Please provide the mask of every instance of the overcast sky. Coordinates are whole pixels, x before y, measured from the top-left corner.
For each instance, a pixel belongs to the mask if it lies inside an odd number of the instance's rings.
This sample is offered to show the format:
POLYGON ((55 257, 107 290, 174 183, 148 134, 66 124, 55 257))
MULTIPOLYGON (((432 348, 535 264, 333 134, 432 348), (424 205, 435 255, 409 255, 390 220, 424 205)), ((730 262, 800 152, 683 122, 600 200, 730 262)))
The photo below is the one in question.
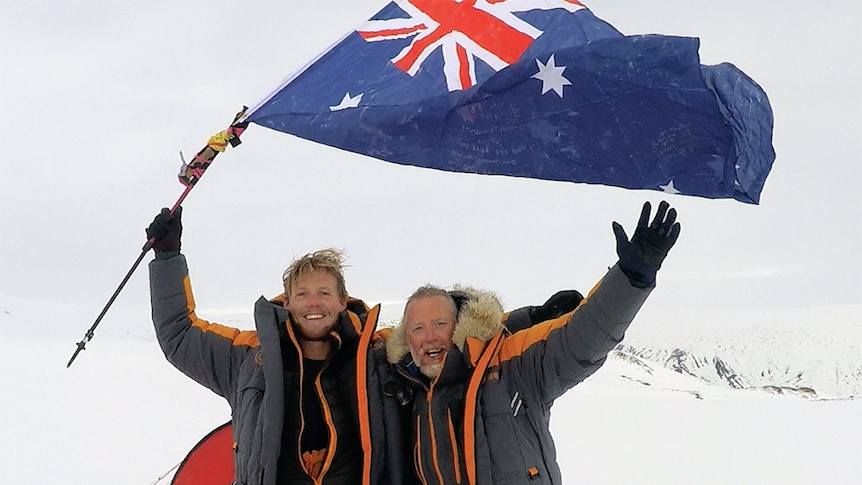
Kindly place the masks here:
MULTIPOLYGON (((862 7, 857 0, 817 2, 773 1, 612 0, 587 2, 592 11, 626 34, 656 33, 700 37, 702 64, 732 62, 763 86, 774 109, 776 161, 758 206, 591 185, 438 172, 386 163, 251 125, 240 146, 220 156, 185 202, 183 250, 187 255, 199 307, 209 309, 250 308, 257 296, 279 293, 281 273, 295 256, 332 245, 349 253, 348 290, 370 303, 402 300, 420 284, 471 284, 497 291, 507 308, 539 302, 558 289, 574 287, 586 292, 616 259, 610 221, 619 220, 631 235, 643 200, 667 200, 678 209, 683 233, 659 275, 659 287, 648 306, 655 315, 672 319, 687 309, 789 308, 819 305, 859 305, 862 292, 862 198, 860 194, 862 139, 862 7)), ((0 21, 0 130, 0 294, 102 307, 140 253, 146 227, 161 207, 172 205, 184 188, 175 179, 181 150, 188 159, 244 105, 254 104, 296 69, 380 9, 384 0, 332 0, 217 2, 2 1, 0 21)), ((146 264, 148 255, 115 305, 146 310, 149 304, 146 264)), ((58 315, 45 316, 84 331, 93 321, 65 321, 58 315)))

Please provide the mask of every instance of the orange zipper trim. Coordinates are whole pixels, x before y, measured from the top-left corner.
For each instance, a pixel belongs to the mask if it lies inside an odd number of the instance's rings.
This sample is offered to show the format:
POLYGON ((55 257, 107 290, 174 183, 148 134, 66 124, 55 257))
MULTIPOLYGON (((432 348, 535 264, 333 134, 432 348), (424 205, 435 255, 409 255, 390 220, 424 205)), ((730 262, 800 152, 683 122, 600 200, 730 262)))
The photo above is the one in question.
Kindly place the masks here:
POLYGON ((464 439, 464 457, 468 481, 470 485, 475 485, 477 480, 476 465, 475 433, 476 407, 479 389, 486 370, 491 359, 496 352, 503 335, 503 331, 499 331, 489 342, 477 365, 474 369, 467 387, 464 406, 464 425, 463 429, 464 439))
POLYGON ((436 474, 441 485, 445 484, 440 467, 438 459, 438 453, 435 428, 432 415, 432 406, 431 406, 433 394, 434 382, 432 382, 427 394, 427 412, 429 428, 429 433, 431 445, 432 461, 436 474))
POLYGON ((453 423, 450 408, 447 412, 449 431, 450 439, 452 448, 454 472, 457 485, 461 483, 460 467, 460 463, 458 451, 458 444, 456 438, 455 429, 453 423))
MULTIPOLYGON (((371 457, 372 449, 370 425, 370 410, 368 404, 367 354, 371 339, 376 327, 380 306, 378 304, 367 313, 365 327, 360 335, 359 348, 356 358, 356 384, 359 414, 359 427, 361 443, 363 454, 363 469, 362 484, 371 485, 371 457)), ((352 312, 348 315, 356 328, 360 323, 358 317, 352 312)))
POLYGON ((417 416, 416 421, 416 443, 414 447, 414 468, 417 475, 423 485, 428 485, 426 480, 424 476, 424 471, 422 466, 421 455, 421 430, 420 421, 421 417, 417 416))

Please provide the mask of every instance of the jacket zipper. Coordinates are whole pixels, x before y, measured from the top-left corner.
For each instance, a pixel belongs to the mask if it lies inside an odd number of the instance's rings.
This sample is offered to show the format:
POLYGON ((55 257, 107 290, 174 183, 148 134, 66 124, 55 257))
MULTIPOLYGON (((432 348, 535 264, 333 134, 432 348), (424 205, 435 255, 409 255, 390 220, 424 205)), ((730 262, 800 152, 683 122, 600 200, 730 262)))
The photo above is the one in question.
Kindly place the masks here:
MULTIPOLYGON (((298 403, 300 422, 299 432, 297 435, 297 446, 296 450, 298 463, 308 476, 309 474, 302 456, 302 450, 301 441, 305 426, 305 418, 303 408, 304 391, 303 386, 305 368, 300 347, 291 334, 291 339, 293 340, 298 352, 299 358, 299 399, 298 403)), ((285 388, 285 395, 287 391, 285 388)))
POLYGON ((455 432, 455 428, 452 420, 451 409, 447 410, 449 434, 452 449, 453 459, 453 466, 456 483, 461 485, 460 464, 459 452, 455 432))
POLYGON ((432 462, 440 485, 445 485, 442 473, 438 459, 438 449, 436 439, 436 433, 432 413, 433 382, 427 393, 427 415, 431 450, 432 462))
POLYGON ((424 475, 421 458, 422 458, 421 447, 421 417, 417 415, 416 420, 416 443, 414 446, 414 469, 417 476, 423 485, 428 485, 424 475))
POLYGON ((320 381, 323 372, 328 366, 328 361, 321 369, 315 379, 315 386, 323 412, 325 423, 329 431, 330 438, 320 473, 316 478, 311 476, 310 472, 306 467, 302 455, 302 436, 304 432, 305 424, 305 418, 302 405, 303 399, 303 383, 305 370, 302 358, 300 356, 299 363, 300 370, 299 383, 299 399, 300 428, 297 440, 297 457, 301 466, 305 472, 312 480, 316 485, 322 484, 324 476, 329 469, 336 445, 337 441, 334 426, 331 419, 331 411, 323 393, 320 381))
POLYGON ((321 484, 325 475, 332 463, 337 446, 337 434, 332 419, 331 410, 322 388, 321 381, 322 374, 330 363, 327 361, 316 377, 315 380, 315 387, 317 391, 322 409, 326 425, 329 430, 329 445, 326 451, 324 461, 319 475, 315 480, 315 484, 321 484))
POLYGON ((356 358, 356 392, 359 421, 359 432, 361 447, 363 452, 362 485, 370 485, 372 478, 372 451, 369 402, 367 385, 368 381, 366 376, 368 371, 368 355, 370 343, 375 333, 378 317, 379 305, 371 309, 366 316, 366 321, 363 326, 355 313, 348 313, 355 328, 361 328, 359 343, 356 358))

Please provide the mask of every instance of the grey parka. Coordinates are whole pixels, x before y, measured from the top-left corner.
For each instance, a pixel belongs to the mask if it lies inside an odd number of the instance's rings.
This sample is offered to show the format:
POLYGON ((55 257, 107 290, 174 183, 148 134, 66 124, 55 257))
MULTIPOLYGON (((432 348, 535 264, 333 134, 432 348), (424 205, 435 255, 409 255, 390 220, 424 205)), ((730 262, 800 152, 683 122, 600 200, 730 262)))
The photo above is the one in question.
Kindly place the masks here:
POLYGON ((458 289, 472 296, 460 308, 453 340, 456 347, 449 351, 440 374, 431 383, 417 373, 409 353, 403 327, 397 328, 387 340, 388 360, 396 366, 388 386, 390 395, 409 410, 415 473, 423 484, 515 485, 562 484, 553 438, 549 428, 550 412, 555 399, 599 369, 609 353, 623 338, 625 331, 653 288, 635 288, 618 267, 614 266, 574 311, 555 319, 512 333, 502 327, 502 307, 494 294, 469 288, 458 289))
MULTIPOLYGON (((284 389, 284 369, 279 341, 279 325, 292 335, 292 327, 285 324, 289 317, 286 309, 261 297, 255 305, 255 331, 242 331, 197 318, 185 257, 180 254, 166 259, 156 259, 150 263, 150 276, 152 315, 158 340, 168 360, 182 372, 226 399, 230 405, 233 423, 236 481, 238 485, 276 485, 276 465, 280 454, 286 400, 297 399, 284 389)), ((384 402, 382 389, 390 368, 386 361, 383 339, 375 331, 379 307, 369 308, 359 300, 352 300, 347 311, 342 313, 335 338, 341 343, 350 341, 352 345, 341 345, 338 351, 350 349, 351 372, 341 376, 346 381, 342 388, 353 398, 328 403, 333 416, 357 422, 361 445, 359 456, 362 480, 355 481, 356 474, 346 475, 331 467, 334 455, 346 445, 337 442, 339 432, 332 418, 328 423, 330 430, 330 455, 325 459, 319 482, 303 479, 295 483, 353 485, 396 485, 404 482, 402 453, 392 451, 393 446, 400 446, 401 433, 398 427, 398 404, 389 399, 384 402), (395 442, 387 446, 385 422, 391 420, 388 432, 393 433, 395 442)))

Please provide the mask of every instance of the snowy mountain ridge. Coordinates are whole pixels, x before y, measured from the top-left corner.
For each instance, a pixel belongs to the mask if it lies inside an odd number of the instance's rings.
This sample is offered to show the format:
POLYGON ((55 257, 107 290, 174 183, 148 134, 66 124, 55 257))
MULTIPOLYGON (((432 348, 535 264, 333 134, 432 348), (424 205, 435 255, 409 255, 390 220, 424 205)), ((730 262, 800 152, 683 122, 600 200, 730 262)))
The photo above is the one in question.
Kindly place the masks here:
POLYGON ((759 388, 778 394, 792 394, 810 398, 843 399, 862 396, 862 314, 859 307, 840 306, 778 312, 769 317, 765 315, 755 316, 745 325, 738 324, 721 327, 712 326, 695 330, 693 326, 684 325, 674 330, 667 328, 633 332, 618 346, 617 350, 660 365, 677 372, 732 389, 746 389, 759 388))

